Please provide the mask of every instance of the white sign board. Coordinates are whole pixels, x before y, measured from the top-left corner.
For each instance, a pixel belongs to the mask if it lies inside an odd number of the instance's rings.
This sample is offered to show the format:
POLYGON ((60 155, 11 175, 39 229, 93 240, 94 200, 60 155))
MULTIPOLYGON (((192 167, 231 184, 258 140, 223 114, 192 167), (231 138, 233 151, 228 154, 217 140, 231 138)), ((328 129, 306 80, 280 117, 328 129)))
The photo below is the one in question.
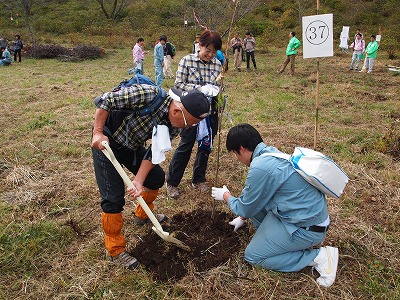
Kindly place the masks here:
POLYGON ((344 37, 348 38, 349 36, 349 28, 351 27, 347 26, 343 26, 341 34, 341 37, 346 38, 344 37))
POLYGON ((349 26, 343 26, 342 33, 341 31, 340 38, 340 43, 339 47, 342 49, 348 49, 349 31, 349 26))
POLYGON ((323 14, 321 15, 307 16, 302 18, 302 28, 303 50, 303 58, 326 57, 333 56, 333 14, 323 14))

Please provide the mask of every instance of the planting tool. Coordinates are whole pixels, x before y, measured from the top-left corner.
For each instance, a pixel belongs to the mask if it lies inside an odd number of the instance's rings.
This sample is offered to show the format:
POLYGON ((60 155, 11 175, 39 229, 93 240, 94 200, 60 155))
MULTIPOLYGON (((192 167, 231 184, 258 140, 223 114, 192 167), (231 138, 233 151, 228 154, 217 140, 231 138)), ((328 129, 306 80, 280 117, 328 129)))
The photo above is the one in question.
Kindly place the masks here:
MULTIPOLYGON (((187 251, 191 251, 190 247, 181 241, 173 237, 167 232, 163 231, 162 227, 150 209, 147 204, 141 196, 136 198, 143 209, 146 213, 153 225, 152 230, 164 240, 167 242, 171 243, 179 248, 187 251)), ((106 148, 102 151, 114 166, 119 174, 122 178, 126 186, 135 189, 134 185, 120 164, 115 157, 114 154, 107 141, 102 141, 102 145, 106 148)))

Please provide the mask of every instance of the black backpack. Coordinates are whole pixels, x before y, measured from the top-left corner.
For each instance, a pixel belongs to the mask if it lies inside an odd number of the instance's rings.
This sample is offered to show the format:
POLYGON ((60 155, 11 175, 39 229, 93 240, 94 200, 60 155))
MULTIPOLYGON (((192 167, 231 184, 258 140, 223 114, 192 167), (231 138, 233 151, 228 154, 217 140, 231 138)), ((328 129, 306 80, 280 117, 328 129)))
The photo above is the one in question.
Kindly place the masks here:
MULTIPOLYGON (((134 111, 126 109, 122 109, 118 111, 125 111, 130 113, 136 116, 143 116, 156 111, 161 105, 164 101, 166 97, 166 91, 159 87, 159 91, 157 95, 150 104, 138 110, 134 111)), ((146 76, 139 74, 135 74, 132 78, 128 80, 126 79, 122 81, 116 86, 112 90, 112 92, 115 92, 125 88, 129 87, 135 84, 146 84, 154 86, 157 86, 151 79, 146 76)), ((94 98, 94 103, 98 108, 101 103, 101 96, 94 98)))
MULTIPOLYGON (((104 128, 104 132, 111 137, 114 132, 120 127, 122 121, 127 117, 131 118, 134 117, 139 117, 147 115, 152 114, 158 110, 164 102, 167 95, 166 91, 159 87, 158 88, 158 93, 152 101, 146 106, 145 106, 140 109, 132 111, 131 109, 112 109, 109 113, 109 115, 104 128)), ((128 80, 126 79, 120 82, 117 86, 112 89, 112 93, 136 84, 146 84, 148 85, 157 86, 151 79, 141 74, 137 74, 128 80)), ((101 96, 95 98, 94 102, 97 108, 101 105, 101 96)), ((158 126, 154 115, 153 118, 154 126, 158 126)))

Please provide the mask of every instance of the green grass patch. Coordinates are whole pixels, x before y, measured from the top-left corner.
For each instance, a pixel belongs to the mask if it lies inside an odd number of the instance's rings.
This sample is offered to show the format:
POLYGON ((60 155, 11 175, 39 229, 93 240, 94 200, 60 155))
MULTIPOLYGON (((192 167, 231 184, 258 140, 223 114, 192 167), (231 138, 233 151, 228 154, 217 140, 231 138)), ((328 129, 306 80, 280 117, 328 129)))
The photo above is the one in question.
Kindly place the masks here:
POLYGON ((60 227, 53 221, 44 221, 33 224, 27 223, 17 224, 13 222, 6 225, 4 223, 0 224, 0 244, 2 254, 0 257, 0 265, 3 274, 10 274, 17 273, 24 276, 28 276, 37 270, 46 267, 51 267, 51 257, 66 247, 72 240, 72 232, 65 227, 60 227))

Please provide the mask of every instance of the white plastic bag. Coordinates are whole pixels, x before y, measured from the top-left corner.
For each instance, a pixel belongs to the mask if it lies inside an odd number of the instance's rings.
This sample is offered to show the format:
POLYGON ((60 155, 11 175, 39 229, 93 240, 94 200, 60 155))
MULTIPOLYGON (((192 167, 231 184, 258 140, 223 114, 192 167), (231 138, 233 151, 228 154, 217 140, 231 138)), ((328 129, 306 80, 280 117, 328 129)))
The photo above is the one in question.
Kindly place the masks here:
POLYGON ((273 156, 288 160, 296 171, 308 182, 323 193, 334 198, 339 198, 343 192, 346 185, 349 179, 347 175, 332 159, 321 153, 307 148, 295 147, 294 153, 291 156, 284 153, 265 153, 261 156, 273 156))

